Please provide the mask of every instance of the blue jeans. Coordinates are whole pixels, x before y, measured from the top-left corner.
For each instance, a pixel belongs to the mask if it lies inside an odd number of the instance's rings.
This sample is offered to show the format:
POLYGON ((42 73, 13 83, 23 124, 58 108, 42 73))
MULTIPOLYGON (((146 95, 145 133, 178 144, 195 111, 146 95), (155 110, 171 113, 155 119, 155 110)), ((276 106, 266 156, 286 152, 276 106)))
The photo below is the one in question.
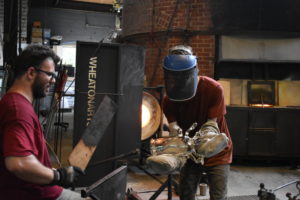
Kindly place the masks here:
POLYGON ((229 164, 223 165, 212 166, 208 167, 197 164, 190 160, 188 160, 184 167, 181 170, 180 175, 179 190, 180 200, 195 200, 195 196, 197 191, 198 186, 204 171, 207 175, 210 196, 210 200, 227 200, 227 184, 229 172, 229 168, 230 168, 229 164))

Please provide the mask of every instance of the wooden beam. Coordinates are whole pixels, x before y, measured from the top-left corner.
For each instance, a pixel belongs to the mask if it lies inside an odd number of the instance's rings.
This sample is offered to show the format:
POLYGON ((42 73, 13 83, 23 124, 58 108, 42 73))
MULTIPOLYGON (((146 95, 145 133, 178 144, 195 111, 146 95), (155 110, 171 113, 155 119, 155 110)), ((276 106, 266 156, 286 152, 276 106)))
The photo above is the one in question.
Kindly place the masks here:
POLYGON ((38 0, 31 0, 30 5, 30 9, 31 7, 44 8, 46 7, 53 8, 69 9, 76 10, 83 10, 99 12, 107 12, 111 13, 113 9, 113 5, 111 4, 106 4, 94 3, 86 2, 89 0, 60 0, 58 4, 54 4, 52 0, 46 0, 42 1, 38 0))
POLYGON ((92 119, 85 130, 80 140, 74 148, 71 153, 68 160, 71 165, 79 167, 83 170, 85 170, 98 144, 102 137, 105 133, 107 128, 111 122, 117 110, 117 106, 113 100, 109 96, 105 96, 99 106, 97 110, 92 119))
POLYGON ((91 3, 104 4, 108 4, 113 5, 114 4, 114 0, 74 0, 72 1, 85 2, 91 3))

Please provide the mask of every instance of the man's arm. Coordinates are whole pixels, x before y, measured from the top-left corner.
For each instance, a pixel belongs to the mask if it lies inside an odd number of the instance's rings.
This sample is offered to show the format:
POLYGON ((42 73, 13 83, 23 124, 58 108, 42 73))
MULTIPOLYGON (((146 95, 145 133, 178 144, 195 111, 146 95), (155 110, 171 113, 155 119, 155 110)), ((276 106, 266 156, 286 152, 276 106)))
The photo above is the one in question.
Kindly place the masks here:
POLYGON ((31 183, 42 184, 49 184, 53 181, 54 177, 54 175, 53 170, 47 167, 40 163, 34 155, 28 155, 30 156, 18 157, 13 156, 7 157, 5 159, 5 164, 7 169, 16 176, 21 179, 31 183))

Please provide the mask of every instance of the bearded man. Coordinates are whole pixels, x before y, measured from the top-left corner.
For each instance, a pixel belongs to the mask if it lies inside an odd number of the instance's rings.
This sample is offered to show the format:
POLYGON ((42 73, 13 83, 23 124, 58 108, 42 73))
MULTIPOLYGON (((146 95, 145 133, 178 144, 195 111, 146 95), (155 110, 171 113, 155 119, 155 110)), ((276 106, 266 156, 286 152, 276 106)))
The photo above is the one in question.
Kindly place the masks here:
POLYGON ((24 200, 37 200, 48 199, 46 200, 56 199, 61 200, 82 199, 79 194, 68 189, 63 189, 72 186, 77 177, 83 173, 79 168, 72 166, 63 167, 58 169, 52 169, 49 155, 45 141, 42 127, 32 105, 34 99, 38 99, 46 96, 49 91, 51 84, 55 83, 56 76, 55 71, 55 67, 60 58, 48 47, 40 45, 29 45, 17 58, 14 67, 14 82, 10 88, 0 101, 0 193, 1 199, 24 200))

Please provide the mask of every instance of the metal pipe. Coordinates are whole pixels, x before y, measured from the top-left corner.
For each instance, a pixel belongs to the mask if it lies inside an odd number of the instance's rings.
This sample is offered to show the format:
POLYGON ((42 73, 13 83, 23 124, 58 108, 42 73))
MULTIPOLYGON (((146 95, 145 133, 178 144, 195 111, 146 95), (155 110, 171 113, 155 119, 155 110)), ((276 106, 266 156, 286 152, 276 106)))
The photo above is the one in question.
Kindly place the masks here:
POLYGON ((273 190, 273 192, 274 192, 282 188, 295 183, 300 182, 298 181, 293 181, 291 182, 290 182, 281 186, 280 186, 273 190))
POLYGON ((22 26, 22 0, 19 0, 19 49, 18 47, 19 55, 22 51, 21 44, 21 40, 22 26))

